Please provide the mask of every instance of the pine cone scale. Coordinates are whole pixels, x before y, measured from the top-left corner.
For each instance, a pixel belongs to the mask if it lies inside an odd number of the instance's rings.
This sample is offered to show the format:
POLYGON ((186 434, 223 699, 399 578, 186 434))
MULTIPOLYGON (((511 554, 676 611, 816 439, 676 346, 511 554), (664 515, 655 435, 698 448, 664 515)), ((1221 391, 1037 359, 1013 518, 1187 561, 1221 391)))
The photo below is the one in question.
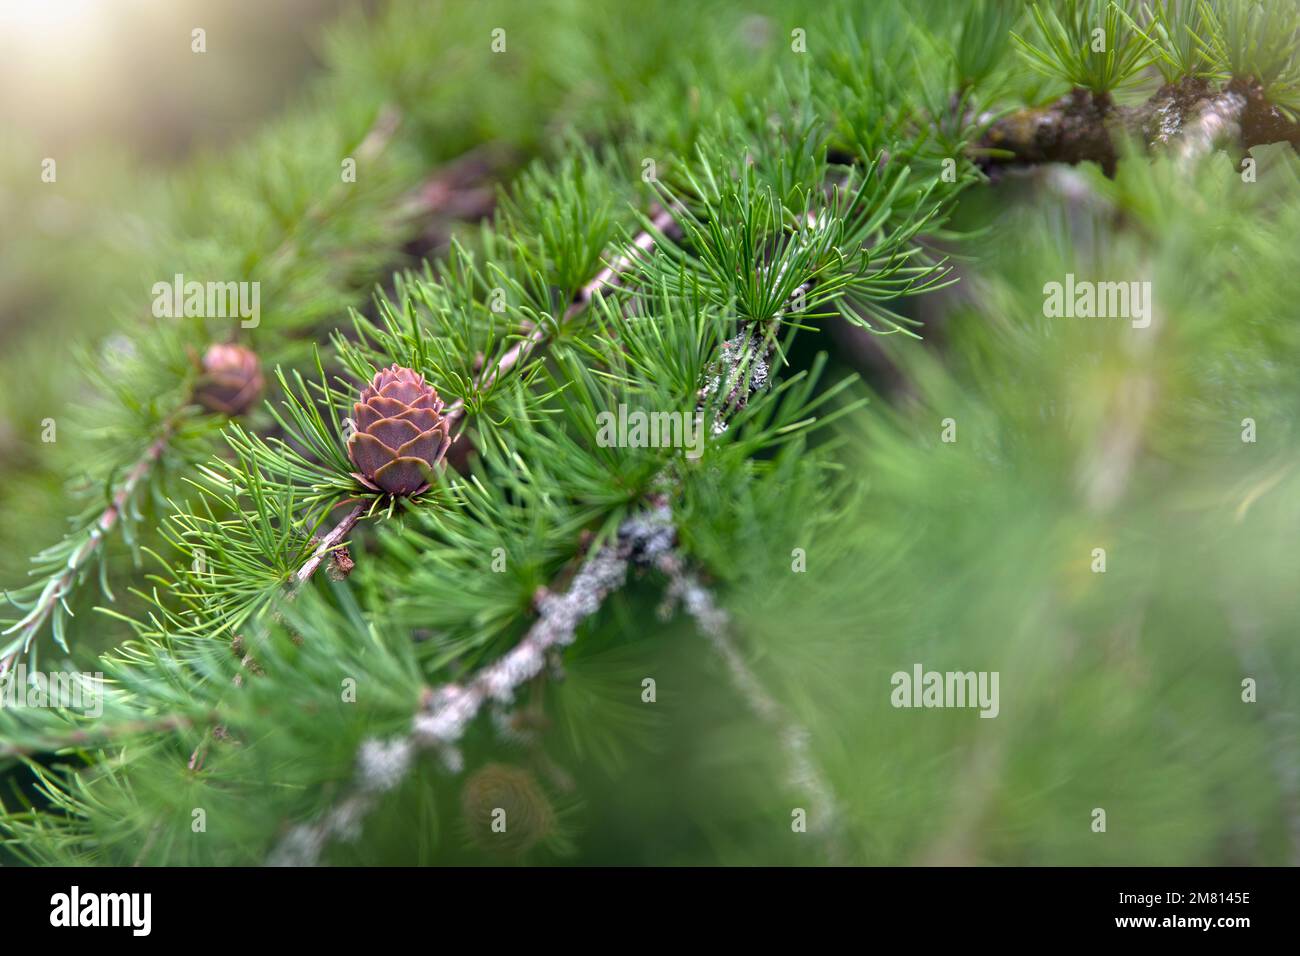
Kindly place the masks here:
POLYGON ((396 417, 410 410, 410 407, 395 400, 376 397, 365 403, 355 403, 354 408, 354 420, 359 428, 366 427, 382 419, 396 417))
POLYGON ((398 496, 408 496, 417 494, 427 488, 432 477, 430 465, 422 459, 410 458, 398 458, 383 466, 375 472, 374 481, 383 490, 398 496))
POLYGON ((421 430, 412 422, 396 418, 384 418, 367 427, 365 433, 378 439, 381 443, 389 448, 397 449, 404 444, 416 438, 421 434, 421 430))
POLYGON ((436 428, 441 420, 440 415, 431 409, 419 408, 412 408, 394 417, 398 420, 407 421, 415 425, 421 432, 436 428))
POLYGON ((423 397, 421 389, 414 384, 403 382, 394 382, 381 389, 378 395, 399 402, 406 406, 413 405, 423 397))
POLYGON ((432 429, 414 437, 397 449, 398 460, 410 458, 426 461, 435 461, 440 459, 445 451, 441 446, 446 439, 438 430, 432 429))
POLYGON ((364 475, 372 476, 381 468, 393 460, 393 452, 378 439, 369 434, 358 432, 349 442, 349 451, 352 462, 364 475))

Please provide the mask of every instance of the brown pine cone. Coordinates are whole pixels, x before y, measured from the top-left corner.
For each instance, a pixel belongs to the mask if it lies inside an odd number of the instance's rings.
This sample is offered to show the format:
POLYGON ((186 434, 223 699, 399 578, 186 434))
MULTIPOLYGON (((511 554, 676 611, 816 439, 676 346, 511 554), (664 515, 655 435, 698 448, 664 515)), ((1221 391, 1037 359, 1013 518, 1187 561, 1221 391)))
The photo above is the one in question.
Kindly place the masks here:
POLYGON ((233 417, 246 413, 260 397, 264 382, 257 354, 241 345, 217 343, 209 346, 201 362, 202 374, 195 387, 193 395, 194 401, 209 411, 233 417))
POLYGON ((429 487, 434 468, 443 458, 450 444, 450 423, 440 414, 444 406, 433 387, 425 383, 422 375, 396 364, 375 374, 371 384, 361 391, 359 401, 354 404, 353 421, 356 430, 347 442, 349 458, 358 470, 352 475, 373 490, 404 497, 417 495, 429 487))

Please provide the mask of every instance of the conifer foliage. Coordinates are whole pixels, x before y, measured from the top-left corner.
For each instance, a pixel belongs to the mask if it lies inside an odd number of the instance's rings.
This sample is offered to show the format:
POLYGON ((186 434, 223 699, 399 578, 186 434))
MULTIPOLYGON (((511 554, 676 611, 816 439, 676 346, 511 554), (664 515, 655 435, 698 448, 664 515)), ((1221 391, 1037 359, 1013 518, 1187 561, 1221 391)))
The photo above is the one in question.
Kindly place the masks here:
POLYGON ((84 485, 70 531, 32 559, 30 583, 8 589, 0 669, 27 705, 0 705, 0 853, 36 864, 617 863, 1223 863, 1300 861, 1300 655, 1294 644, 1300 491, 1294 238, 1300 225, 1300 12, 1276 0, 942 0, 857 3, 429 4, 396 0, 332 30, 318 86, 246 145, 180 170, 137 273, 258 284, 260 314, 179 308, 161 316, 140 296, 115 319, 115 349, 88 348, 76 374, 93 393, 48 468, 84 485))

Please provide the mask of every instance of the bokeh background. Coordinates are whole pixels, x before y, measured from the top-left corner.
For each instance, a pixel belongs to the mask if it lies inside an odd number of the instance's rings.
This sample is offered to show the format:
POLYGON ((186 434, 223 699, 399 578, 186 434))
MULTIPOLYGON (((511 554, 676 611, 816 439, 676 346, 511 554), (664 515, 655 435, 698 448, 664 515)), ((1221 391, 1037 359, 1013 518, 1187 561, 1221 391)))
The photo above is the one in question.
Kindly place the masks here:
MULTIPOLYGON (((1094 172, 1065 172, 985 187, 965 197, 954 228, 992 227, 983 243, 961 247, 962 286, 908 306, 927 322, 924 344, 903 355, 841 325, 798 341, 791 360, 805 368, 818 347, 832 350, 828 381, 855 370, 876 394, 872 412, 844 430, 866 494, 820 542, 816 568, 798 602, 762 583, 783 572, 804 516, 755 532, 748 552, 722 541, 693 543, 728 573, 733 612, 763 678, 810 729, 853 836, 853 862, 1275 864, 1300 860, 1294 623, 1300 574, 1290 532, 1300 525, 1292 421, 1300 387, 1234 376, 1269 347, 1287 362, 1297 356, 1294 331, 1270 320, 1298 300, 1270 250, 1256 257, 1267 278, 1232 300, 1232 322, 1194 278, 1211 218, 1184 194, 1136 175, 1107 186, 1094 172), (1080 505, 1074 455, 1103 445, 1113 421, 1135 361, 1120 341, 1095 327, 1052 324, 1041 319, 1041 281, 1071 272, 1127 270, 1137 263, 1161 285, 1179 337, 1155 372, 1167 388, 1136 443, 1145 451, 1124 506, 1099 518, 1080 505), (889 673, 914 663, 1002 671, 1003 716, 898 712, 888 706, 889 673), (1265 464, 1240 465, 1236 421, 1263 408, 1274 417, 1265 464), (944 457, 936 422, 955 416, 975 453, 944 457), (1243 712, 1238 683, 1245 671, 1257 675, 1273 709, 1243 712), (1087 555, 1100 542, 1119 562, 1105 578, 1089 573, 1087 555), (1089 808, 1108 807, 1113 837, 1098 841, 1086 828, 1089 808), (1141 227, 1124 234, 1118 220, 1154 210, 1141 227)), ((684 137, 715 110, 709 91, 738 98, 764 47, 822 4, 664 4, 656 13, 596 0, 529 9, 523 28, 550 32, 541 54, 482 84, 482 60, 422 53, 481 23, 461 3, 411 3, 354 59, 346 41, 387 5, 339 0, 0 0, 0 583, 23 581, 31 554, 62 534, 94 427, 79 417, 92 388, 76 362, 95 364, 165 270, 169 242, 201 252, 211 223, 278 215, 205 190, 247 158, 240 150, 310 98, 327 64, 344 92, 354 75, 381 76, 414 131, 401 145, 401 173, 429 172, 485 144, 502 152, 476 156, 462 216, 471 222, 529 158, 562 153, 566 121, 601 111, 617 132, 656 76, 707 62, 690 45, 725 46, 726 83, 706 74, 673 104, 678 127, 656 134, 684 137), (58 188, 40 182, 42 158, 58 160, 58 188), (58 450, 40 441, 43 420, 59 422, 58 450), (194 27, 206 29, 206 54, 189 50, 194 27)), ((769 824, 787 813, 780 758, 705 657, 700 639, 680 623, 667 627, 655 664, 682 707, 650 722, 633 707, 602 710, 623 753, 607 768, 578 747, 566 756, 582 797, 560 808, 585 863, 810 863, 808 852, 769 824)), ((408 829, 441 779, 425 766, 426 787, 393 798, 365 847, 343 850, 342 862, 428 862, 408 829)), ((574 654, 570 684, 601 707, 644 664, 634 641, 610 640, 574 654)), ((1277 211, 1300 224, 1284 157, 1260 154, 1280 202, 1217 197, 1225 220, 1277 211)), ((357 269, 352 295, 446 243, 446 229, 418 221, 398 257, 357 269)), ((645 588, 604 620, 609 632, 630 636, 653 615, 658 595, 645 588)), ((128 631, 97 616, 98 635, 78 634, 84 661, 128 631)), ((338 324, 344 307, 332 299, 314 311, 315 331, 338 324)), ((936 0, 923 8, 937 22, 951 22, 963 4, 936 0)), ((1016 97, 1055 93, 1040 80, 1021 77, 1016 97)), ((285 168, 309 164, 286 134, 285 168)), ((480 861, 472 849, 451 848, 438 860, 480 861)), ((129 557, 115 545, 111 562, 130 578, 129 557)), ((560 729, 591 714, 558 709, 560 729)), ((324 149, 321 169, 337 177, 336 152, 324 149)), ((102 603, 91 583, 76 608, 102 603)), ((1249 242, 1248 230, 1224 226, 1233 242, 1249 242)), ((470 758, 492 760, 489 742, 470 758)))
POLYGON ((318 44, 321 27, 340 14, 341 0, 228 0, 0 0, 0 223, 0 367, 5 385, 0 391, 0 563, 6 583, 24 578, 32 542, 56 541, 64 526, 62 493, 66 476, 52 473, 54 463, 40 439, 42 420, 67 421, 65 412, 77 406, 82 379, 70 365, 78 347, 93 347, 109 335, 127 301, 140 301, 140 252, 164 224, 168 174, 201 151, 231 152, 267 117, 284 108, 320 63, 318 44), (41 164, 46 157, 57 160, 58 187, 41 182, 41 164), (191 52, 191 30, 206 29, 207 53, 191 52), (65 345, 66 365, 55 360, 54 342, 65 345))

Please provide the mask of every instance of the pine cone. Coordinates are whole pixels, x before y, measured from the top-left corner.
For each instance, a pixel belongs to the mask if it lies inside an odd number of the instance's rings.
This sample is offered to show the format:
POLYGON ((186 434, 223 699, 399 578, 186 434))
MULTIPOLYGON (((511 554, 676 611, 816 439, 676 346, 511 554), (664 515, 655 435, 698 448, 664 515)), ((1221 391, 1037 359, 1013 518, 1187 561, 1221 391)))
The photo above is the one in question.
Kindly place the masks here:
POLYGON ((475 771, 466 781, 461 792, 462 822, 470 839, 481 848, 505 856, 520 856, 556 832, 557 815, 549 799, 533 775, 526 769, 492 762, 475 771))
POLYGON ((209 411, 233 417, 246 413, 259 398, 264 384, 258 357, 253 351, 242 346, 231 344, 212 344, 201 359, 202 375, 196 385, 193 396, 194 400, 209 411))
POLYGON ((450 444, 450 423, 440 415, 444 405, 433 388, 425 383, 422 374, 395 365, 376 374, 354 405, 353 421, 356 430, 347 443, 349 458, 358 470, 352 475, 369 488, 396 496, 413 497, 428 488, 434 467, 442 460, 450 444))

